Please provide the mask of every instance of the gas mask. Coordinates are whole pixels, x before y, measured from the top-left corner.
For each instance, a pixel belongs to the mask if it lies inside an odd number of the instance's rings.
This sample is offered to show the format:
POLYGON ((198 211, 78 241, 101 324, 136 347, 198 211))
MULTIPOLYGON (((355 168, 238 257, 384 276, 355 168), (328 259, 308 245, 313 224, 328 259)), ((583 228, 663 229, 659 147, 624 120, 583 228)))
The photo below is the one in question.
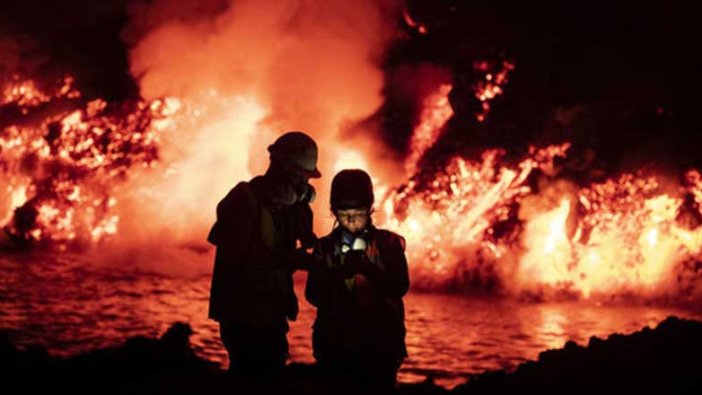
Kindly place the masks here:
POLYGON ((352 243, 351 244, 343 243, 341 246, 341 253, 346 254, 351 251, 365 251, 366 247, 367 247, 367 243, 365 239, 361 237, 356 237, 352 243))
POLYGON ((316 195, 314 187, 308 183, 308 177, 288 168, 278 168, 270 172, 271 182, 271 202, 285 206, 290 206, 300 202, 312 203, 316 195))

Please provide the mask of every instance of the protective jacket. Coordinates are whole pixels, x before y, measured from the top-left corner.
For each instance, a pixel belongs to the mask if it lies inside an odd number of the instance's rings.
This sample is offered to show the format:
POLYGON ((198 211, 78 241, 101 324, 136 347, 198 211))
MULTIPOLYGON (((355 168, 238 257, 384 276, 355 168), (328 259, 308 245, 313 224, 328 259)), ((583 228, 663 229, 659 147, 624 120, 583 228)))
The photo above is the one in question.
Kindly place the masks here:
POLYGON ((220 322, 244 325, 248 327, 267 327, 279 325, 286 318, 296 320, 298 305, 293 287, 292 276, 293 270, 285 258, 287 254, 295 250, 296 243, 311 244, 315 239, 312 229, 312 212, 307 201, 303 201, 290 206, 277 205, 270 203, 271 182, 261 175, 249 181, 237 184, 217 205, 217 219, 208 236, 208 241, 217 247, 210 296, 209 317, 220 322))
POLYGON ((366 244, 363 256, 364 263, 354 275, 344 274, 347 261, 344 244, 344 230, 339 227, 318 242, 315 252, 323 263, 310 270, 306 286, 306 299, 317 308, 317 315, 313 328, 313 346, 315 359, 321 363, 334 363, 340 360, 383 360, 397 367, 406 354, 403 297, 409 289, 408 267, 404 251, 405 241, 401 236, 389 231, 370 227, 363 236, 366 244))

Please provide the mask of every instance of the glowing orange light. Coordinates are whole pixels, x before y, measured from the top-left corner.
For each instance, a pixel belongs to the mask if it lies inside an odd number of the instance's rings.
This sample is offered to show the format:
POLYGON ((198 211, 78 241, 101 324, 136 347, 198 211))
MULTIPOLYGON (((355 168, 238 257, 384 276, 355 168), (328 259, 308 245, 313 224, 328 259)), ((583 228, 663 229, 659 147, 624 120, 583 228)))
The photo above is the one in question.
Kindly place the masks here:
POLYGON ((415 128, 410 141, 409 155, 405 163, 405 167, 409 175, 416 173, 417 168, 417 164, 427 150, 436 143, 441 134, 443 128, 447 121, 454 115, 448 99, 448 95, 452 88, 452 84, 441 84, 438 89, 424 100, 424 105, 419 124, 415 128))
MULTIPOLYGON (((0 150, 4 167, 0 175, 8 184, 7 192, 9 203, 1 208, 2 226, 17 237, 39 241, 66 242, 78 239, 90 239, 97 241, 117 232, 118 217, 110 212, 116 205, 116 199, 110 195, 115 176, 122 173, 134 163, 150 163, 158 158, 158 133, 166 130, 169 124, 163 121, 177 113, 180 108, 180 101, 167 99, 146 103, 136 103, 133 107, 111 108, 104 100, 98 99, 89 102, 82 108, 51 115, 37 127, 25 125, 19 122, 4 126, 0 133, 0 150), (16 214, 24 216, 20 222, 13 221, 16 214), (29 165, 31 177, 18 175, 26 174, 29 165), (33 210, 37 216, 32 222, 33 210)), ((3 105, 19 106, 26 115, 36 106, 57 99, 80 97, 80 93, 73 88, 73 77, 65 77, 53 92, 39 89, 33 80, 21 80, 17 77, 3 88, 3 105)))
POLYGON ((508 61, 504 60, 497 66, 491 67, 490 62, 484 61, 477 61, 474 65, 474 70, 485 75, 473 85, 474 96, 481 102, 481 111, 476 114, 476 119, 480 122, 484 122, 491 108, 490 102, 503 93, 503 87, 508 81, 509 73, 515 68, 514 64, 508 61), (494 73, 489 71, 492 68, 498 69, 494 73))

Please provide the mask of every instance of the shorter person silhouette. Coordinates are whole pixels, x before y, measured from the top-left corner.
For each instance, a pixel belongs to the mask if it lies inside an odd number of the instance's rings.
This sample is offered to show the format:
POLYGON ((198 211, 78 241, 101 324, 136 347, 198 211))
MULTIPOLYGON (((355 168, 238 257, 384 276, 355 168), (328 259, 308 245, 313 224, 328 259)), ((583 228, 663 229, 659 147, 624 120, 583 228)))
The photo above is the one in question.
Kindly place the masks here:
POLYGON ((320 239, 314 252, 321 262, 310 269, 305 291, 307 300, 318 309, 313 328, 313 344, 314 356, 323 373, 342 388, 380 393, 390 392, 395 388, 397 372, 406 354, 403 297, 409 289, 409 281, 404 239, 395 233, 374 227, 372 223, 374 196, 371 179, 365 171, 353 169, 340 171, 333 179, 331 190, 331 209, 338 223, 330 234, 320 239))

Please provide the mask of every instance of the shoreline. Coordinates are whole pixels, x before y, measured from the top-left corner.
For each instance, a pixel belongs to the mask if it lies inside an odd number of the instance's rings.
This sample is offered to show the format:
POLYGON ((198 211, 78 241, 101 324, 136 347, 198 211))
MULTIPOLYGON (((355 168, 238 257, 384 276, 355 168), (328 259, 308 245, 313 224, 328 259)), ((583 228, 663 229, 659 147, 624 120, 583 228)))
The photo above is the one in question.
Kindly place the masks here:
MULTIPOLYGON (((586 346, 569 342, 562 348, 542 351, 537 360, 522 363, 513 369, 489 371, 474 375, 464 383, 450 389, 435 385, 431 379, 419 383, 398 385, 397 392, 401 394, 470 394, 516 392, 527 389, 551 392, 590 392, 615 388, 624 389, 628 392, 658 389, 667 393, 698 393, 702 386, 702 322, 669 316, 653 329, 647 327, 627 335, 615 333, 603 339, 592 336, 586 346)), ((121 346, 98 349, 67 358, 53 356, 39 346, 18 347, 11 343, 7 335, 0 331, 0 367, 13 385, 9 388, 21 388, 23 393, 44 390, 63 390, 81 393, 104 393, 125 394, 214 392, 221 393, 243 388, 241 382, 231 380, 218 364, 198 357, 188 341, 193 332, 188 323, 175 323, 160 338, 132 337, 121 346)), ((247 383, 245 388, 248 393, 264 392, 321 394, 333 392, 312 364, 291 363, 286 370, 286 382, 260 385, 247 383)))

